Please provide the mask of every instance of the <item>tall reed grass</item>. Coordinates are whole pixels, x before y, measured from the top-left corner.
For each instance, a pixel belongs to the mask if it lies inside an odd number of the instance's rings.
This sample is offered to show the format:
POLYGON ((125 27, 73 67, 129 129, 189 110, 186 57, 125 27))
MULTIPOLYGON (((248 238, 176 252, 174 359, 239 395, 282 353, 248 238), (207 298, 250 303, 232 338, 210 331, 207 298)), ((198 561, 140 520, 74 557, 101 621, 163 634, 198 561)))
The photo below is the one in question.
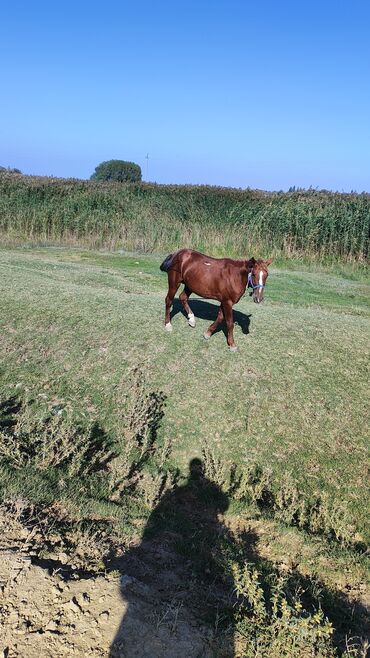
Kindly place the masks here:
POLYGON ((72 245, 84 247, 164 252, 187 246, 216 255, 242 256, 251 255, 296 258, 317 262, 340 261, 364 264, 368 256, 370 223, 370 194, 349 194, 312 190, 270 193, 256 190, 197 186, 183 186, 148 184, 99 183, 91 181, 25 176, 3 172, 0 176, 0 238, 3 244, 39 243, 72 245))

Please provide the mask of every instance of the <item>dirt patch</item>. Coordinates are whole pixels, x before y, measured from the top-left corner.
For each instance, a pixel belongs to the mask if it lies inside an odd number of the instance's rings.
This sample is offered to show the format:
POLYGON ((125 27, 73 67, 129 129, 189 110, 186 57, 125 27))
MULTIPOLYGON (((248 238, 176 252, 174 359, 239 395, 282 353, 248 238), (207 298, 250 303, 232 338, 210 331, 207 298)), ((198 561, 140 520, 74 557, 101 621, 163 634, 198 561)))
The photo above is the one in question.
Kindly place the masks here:
MULTIPOLYGON (((243 519, 239 516, 225 516, 219 512, 226 509, 225 497, 215 485, 209 482, 206 488, 190 478, 189 482, 174 492, 167 492, 150 516, 140 539, 122 545, 121 539, 81 534, 81 542, 72 542, 70 524, 74 522, 65 517, 61 506, 54 505, 39 511, 22 500, 0 506, 0 657, 55 658, 62 656, 106 656, 110 658, 237 658, 243 654, 244 641, 237 631, 237 603, 235 599, 235 584, 227 562, 230 550, 243 551, 243 559, 259 568, 259 577, 268 592, 268 576, 272 577, 278 567, 279 574, 285 574, 287 586, 307 593, 303 602, 309 606, 313 586, 305 569, 316 553, 305 554, 307 549, 290 529, 283 546, 281 536, 274 539, 276 528, 272 521, 243 519)), ((333 618, 334 628, 338 629, 335 640, 340 647, 350 628, 353 636, 356 616, 356 633, 366 615, 363 587, 348 591, 326 590, 324 583, 320 583, 323 604, 333 618)), ((333 566, 332 580, 336 572, 333 566)))
POLYGON ((33 549, 29 531, 16 520, 0 512, 0 654, 5 658, 25 657, 30 658, 57 658, 61 656, 109 656, 113 658, 212 658, 216 656, 227 658, 235 655, 234 648, 214 629, 199 622, 198 610, 205 605, 197 590, 193 591, 191 582, 183 580, 181 560, 166 542, 145 542, 125 550, 105 574, 82 576, 80 570, 71 568, 62 553, 43 558, 33 549))
POLYGON ((32 564, 31 560, 24 555, 3 552, 1 556, 0 576, 1 586, 1 647, 4 656, 30 656, 52 656, 81 655, 106 656, 123 610, 123 603, 120 599, 117 583, 100 577, 91 579, 66 582, 56 574, 51 576, 43 569, 32 564))
POLYGON ((169 601, 164 593, 130 576, 102 576, 66 581, 57 573, 51 574, 46 570, 32 563, 31 559, 17 552, 2 552, 0 556, 0 585, 1 589, 0 608, 0 648, 4 657, 10 658, 22 656, 32 657, 93 656, 167 658, 210 657, 215 655, 215 642, 209 629, 200 628, 197 620, 183 604, 181 594, 169 601))

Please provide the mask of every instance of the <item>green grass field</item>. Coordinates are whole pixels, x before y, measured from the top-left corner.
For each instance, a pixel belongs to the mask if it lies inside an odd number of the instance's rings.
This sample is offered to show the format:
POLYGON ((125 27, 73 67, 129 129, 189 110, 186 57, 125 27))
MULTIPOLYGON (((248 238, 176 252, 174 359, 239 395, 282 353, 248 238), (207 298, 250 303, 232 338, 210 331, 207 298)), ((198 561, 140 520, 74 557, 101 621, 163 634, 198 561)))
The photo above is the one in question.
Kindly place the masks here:
POLYGON ((1 384, 3 396, 23 389, 51 404, 65 404, 78 414, 97 418, 109 429, 116 414, 111 395, 120 380, 128 379, 128 369, 142 364, 152 389, 164 391, 167 401, 161 432, 174 441, 174 460, 184 471, 190 458, 200 455, 202 440, 206 440, 225 461, 243 463, 251 460, 272 468, 277 477, 289 471, 304 490, 312 492, 324 490, 347 504, 361 537, 367 537, 368 466, 366 413, 368 397, 369 289, 363 282, 351 281, 332 274, 271 270, 264 305, 258 306, 246 295, 236 307, 236 319, 250 333, 244 334, 240 325, 234 330, 239 350, 235 355, 228 352, 223 331, 219 331, 208 343, 201 336, 215 314, 215 303, 195 299, 192 306, 198 319, 196 329, 190 329, 177 304, 170 336, 162 329, 167 276, 159 272, 160 257, 95 253, 53 249, 1 251, 1 384))
MULTIPOLYGON (((256 537, 259 567, 267 582, 271 568, 293 573, 299 585, 321 593, 321 603, 339 635, 334 643, 342 652, 347 633, 362 634, 366 595, 367 557, 364 549, 369 541, 369 470, 367 410, 368 403, 369 289, 362 273, 352 271, 351 277, 318 269, 271 269, 263 305, 254 304, 247 294, 235 308, 237 353, 229 353, 222 329, 206 342, 201 335, 216 316, 217 303, 194 298, 191 302, 198 324, 190 329, 178 303, 174 303, 173 333, 164 331, 164 298, 167 291, 167 276, 158 270, 163 255, 94 252, 62 248, 20 248, 0 250, 0 435, 1 499, 30 501, 40 505, 61 504, 69 511, 72 521, 111 522, 120 538, 141 537, 151 511, 148 500, 128 496, 114 500, 85 463, 71 474, 55 465, 46 449, 44 461, 27 446, 31 440, 43 450, 36 433, 28 433, 27 425, 45 417, 46 412, 66 414, 78 428, 97 423, 106 437, 118 432, 124 413, 126 395, 130 395, 137 367, 145 374, 145 392, 164 393, 166 406, 157 431, 161 443, 172 442, 171 469, 180 469, 184 483, 191 458, 208 459, 207 477, 220 487, 233 462, 244 473, 257 468, 262 475, 250 481, 251 500, 231 496, 226 522, 232 532, 239 528, 256 537), (267 476, 277 504, 265 510, 255 492, 267 476), (11 430, 11 407, 17 418, 17 400, 28 401, 29 420, 11 430), (312 505, 304 523, 297 522, 305 500, 312 505)), ((185 537, 180 549, 196 562, 191 538, 185 537)), ((132 418, 146 412, 144 407, 135 407, 132 418)), ((155 463, 148 463, 153 475, 152 484, 156 482, 155 463)))

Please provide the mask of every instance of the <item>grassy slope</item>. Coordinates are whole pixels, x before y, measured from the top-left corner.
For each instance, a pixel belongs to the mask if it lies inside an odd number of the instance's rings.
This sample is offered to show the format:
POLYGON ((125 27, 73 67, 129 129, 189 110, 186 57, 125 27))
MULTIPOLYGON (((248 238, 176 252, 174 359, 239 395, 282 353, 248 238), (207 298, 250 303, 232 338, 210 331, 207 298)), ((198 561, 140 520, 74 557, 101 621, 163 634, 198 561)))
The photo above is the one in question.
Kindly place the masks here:
POLYGON ((190 329, 181 313, 174 315, 174 332, 169 336, 163 329, 164 296, 166 291, 166 276, 158 271, 159 256, 108 255, 85 252, 47 249, 0 251, 1 334, 0 365, 2 395, 8 394, 11 387, 25 388, 53 403, 66 402, 78 413, 100 418, 108 429, 116 411, 112 406, 112 390, 121 378, 127 379, 129 366, 145 364, 151 385, 164 391, 168 397, 162 432, 175 440, 175 459, 185 471, 190 458, 200 454, 200 442, 204 437, 228 460, 242 461, 251 459, 272 467, 277 475, 288 470, 308 491, 325 490, 348 503, 361 534, 366 535, 367 481, 366 405, 368 394, 366 371, 369 333, 368 290, 365 284, 322 273, 272 271, 268 284, 266 304, 258 306, 245 296, 236 309, 249 316, 249 336, 236 327, 237 354, 229 354, 222 330, 206 343, 201 337, 216 309, 211 303, 193 302, 195 312, 199 317, 196 329, 190 329))

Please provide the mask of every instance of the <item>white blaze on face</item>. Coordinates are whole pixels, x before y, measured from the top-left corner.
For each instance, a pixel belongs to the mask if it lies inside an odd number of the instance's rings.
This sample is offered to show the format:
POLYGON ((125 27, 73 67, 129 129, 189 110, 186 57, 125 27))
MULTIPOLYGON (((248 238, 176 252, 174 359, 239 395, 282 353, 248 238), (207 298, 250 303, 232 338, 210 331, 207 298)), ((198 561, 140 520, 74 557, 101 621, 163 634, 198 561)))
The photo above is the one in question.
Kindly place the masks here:
POLYGON ((258 284, 256 283, 257 286, 261 286, 259 287, 257 287, 254 292, 255 294, 255 299, 258 301, 262 301, 263 293, 263 272, 261 271, 260 270, 258 280, 258 284))

